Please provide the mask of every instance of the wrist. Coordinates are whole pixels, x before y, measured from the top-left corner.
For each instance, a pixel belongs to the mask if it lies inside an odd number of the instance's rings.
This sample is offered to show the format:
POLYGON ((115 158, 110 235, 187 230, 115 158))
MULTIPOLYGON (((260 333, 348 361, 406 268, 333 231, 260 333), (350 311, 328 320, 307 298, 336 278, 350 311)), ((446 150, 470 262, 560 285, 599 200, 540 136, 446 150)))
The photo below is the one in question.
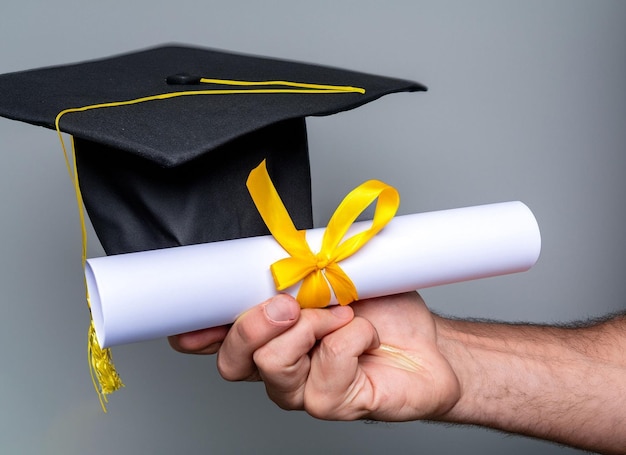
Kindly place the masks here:
POLYGON ((442 415, 440 420, 458 423, 465 423, 472 420, 472 414, 476 412, 477 406, 472 404, 473 399, 480 387, 482 373, 478 369, 477 365, 472 362, 472 355, 468 347, 472 342, 468 333, 460 327, 465 322, 447 319, 434 314, 437 336, 437 345, 441 353, 449 363, 458 381, 460 393, 456 402, 446 413, 442 415))

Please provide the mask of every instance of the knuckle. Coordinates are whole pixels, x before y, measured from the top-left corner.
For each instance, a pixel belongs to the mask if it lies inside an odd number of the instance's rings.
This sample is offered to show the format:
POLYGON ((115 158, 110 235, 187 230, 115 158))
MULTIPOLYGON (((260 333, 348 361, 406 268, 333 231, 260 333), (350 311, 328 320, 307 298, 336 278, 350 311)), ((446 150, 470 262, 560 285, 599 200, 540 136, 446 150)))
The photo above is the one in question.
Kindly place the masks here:
POLYGON ((328 337, 321 340, 319 344, 318 350, 319 354, 324 358, 337 358, 345 355, 346 349, 348 343, 345 339, 336 337, 328 337))
POLYGON ((284 354, 276 350, 269 346, 264 346, 253 353, 253 360, 257 367, 262 373, 265 376, 272 379, 282 378, 288 380, 297 377, 303 367, 303 360, 308 361, 308 355, 291 360, 287 359, 284 354))
POLYGON ((308 414, 315 418, 325 420, 341 420, 338 418, 337 411, 338 407, 334 400, 331 400, 327 397, 323 397, 305 396, 303 407, 308 414))
POLYGON ((224 359, 224 358, 218 354, 216 365, 218 372, 222 378, 228 381, 240 381, 244 379, 252 374, 252 372, 248 370, 244 371, 233 364, 224 359))
POLYGON ((232 330, 234 330, 235 334, 240 341, 247 347, 254 339, 254 328, 250 325, 243 323, 234 323, 232 330))
POLYGON ((290 411, 293 410, 304 410, 302 395, 301 391, 299 390, 288 392, 280 392, 268 388, 267 391, 268 397, 278 406, 282 409, 290 411))
POLYGON ((221 360, 219 356, 218 357, 216 364, 218 372, 222 378, 229 381, 234 381, 235 379, 236 381, 235 376, 227 363, 221 360))
POLYGON ((253 353, 253 361, 257 366, 260 370, 267 374, 271 375, 276 374, 281 371, 281 367, 279 359, 275 354, 274 356, 274 350, 264 345, 253 353))

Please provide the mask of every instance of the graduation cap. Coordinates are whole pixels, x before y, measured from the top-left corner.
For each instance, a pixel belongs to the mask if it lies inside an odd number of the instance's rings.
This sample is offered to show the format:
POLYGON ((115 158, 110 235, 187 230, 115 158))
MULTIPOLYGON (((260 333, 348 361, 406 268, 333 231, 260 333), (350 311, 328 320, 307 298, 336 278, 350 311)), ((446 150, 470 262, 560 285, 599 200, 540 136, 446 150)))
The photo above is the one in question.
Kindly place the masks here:
POLYGON ((298 229, 312 228, 310 176, 305 117, 330 115, 358 107, 389 93, 427 90, 424 86, 415 82, 316 65, 186 46, 168 45, 92 61, 0 75, 0 116, 63 131, 73 136, 80 192, 95 231, 107 255, 267 234, 267 230, 244 185, 249 171, 265 159, 273 181, 298 229))
POLYGON ((312 228, 310 177, 305 117, 329 115, 355 108, 393 92, 426 90, 424 86, 414 82, 307 64, 192 47, 164 46, 99 60, 0 75, 0 116, 52 128, 59 114, 70 108, 99 107, 66 113, 59 120, 59 129, 74 136, 79 179, 85 206, 100 242, 107 254, 113 254, 267 234, 267 230, 245 188, 246 174, 263 159, 267 160, 268 170, 298 228, 312 228))

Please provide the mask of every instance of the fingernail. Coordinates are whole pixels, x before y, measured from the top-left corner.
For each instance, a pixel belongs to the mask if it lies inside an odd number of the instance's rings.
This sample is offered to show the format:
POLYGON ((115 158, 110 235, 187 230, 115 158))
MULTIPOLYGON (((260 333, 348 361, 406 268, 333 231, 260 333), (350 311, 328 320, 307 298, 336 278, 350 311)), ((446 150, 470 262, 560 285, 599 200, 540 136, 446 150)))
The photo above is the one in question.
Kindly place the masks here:
POLYGON ((340 318, 343 319, 350 317, 352 317, 353 313, 352 309, 350 307, 346 306, 336 305, 332 305, 334 306, 329 307, 329 311, 331 311, 335 316, 340 318))
POLYGON ((271 299, 264 307, 266 314, 272 322, 288 322, 296 320, 298 310, 297 303, 282 296, 278 296, 271 299))

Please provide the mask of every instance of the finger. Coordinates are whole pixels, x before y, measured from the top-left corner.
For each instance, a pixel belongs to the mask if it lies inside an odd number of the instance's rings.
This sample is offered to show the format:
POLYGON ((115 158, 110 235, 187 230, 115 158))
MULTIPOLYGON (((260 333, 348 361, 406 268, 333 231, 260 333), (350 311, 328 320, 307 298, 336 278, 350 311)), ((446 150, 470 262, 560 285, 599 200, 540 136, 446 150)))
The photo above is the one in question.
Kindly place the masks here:
POLYGON ((300 316, 300 309, 298 304, 291 296, 280 294, 259 305, 254 307, 239 317, 224 340, 219 350, 217 364, 219 372, 225 379, 233 381, 242 380, 255 376, 256 367, 253 361, 253 353, 262 346, 294 325, 300 316))
POLYGON ((213 354, 217 352, 223 340, 228 332, 230 326, 221 326, 219 327, 205 329, 184 333, 168 337, 168 341, 171 347, 178 352, 190 354, 213 354))
POLYGON ((265 383, 268 396, 283 409, 302 409, 304 388, 309 372, 310 361, 309 354, 319 340, 348 323, 352 320, 354 313, 350 307, 335 306, 327 309, 304 309, 297 323, 286 332, 270 341, 255 352, 253 358, 261 377, 265 383))
POLYGON ((371 321, 378 331, 380 338, 384 340, 384 343, 393 345, 397 347, 411 350, 415 339, 432 341, 436 337, 434 321, 430 312, 423 300, 416 291, 379 298, 359 301, 352 305, 355 314, 371 321), (399 318, 398 314, 404 316, 399 318), (382 306, 385 310, 381 311, 382 306))
POLYGON ((367 320, 361 317, 355 317, 349 324, 330 334, 323 339, 311 357, 311 365, 304 397, 306 411, 314 417, 326 419, 352 419, 361 418, 368 411, 362 403, 368 403, 371 397, 367 396, 367 380, 359 367, 359 357, 366 352, 377 348, 380 344, 378 334, 374 326, 367 320))

